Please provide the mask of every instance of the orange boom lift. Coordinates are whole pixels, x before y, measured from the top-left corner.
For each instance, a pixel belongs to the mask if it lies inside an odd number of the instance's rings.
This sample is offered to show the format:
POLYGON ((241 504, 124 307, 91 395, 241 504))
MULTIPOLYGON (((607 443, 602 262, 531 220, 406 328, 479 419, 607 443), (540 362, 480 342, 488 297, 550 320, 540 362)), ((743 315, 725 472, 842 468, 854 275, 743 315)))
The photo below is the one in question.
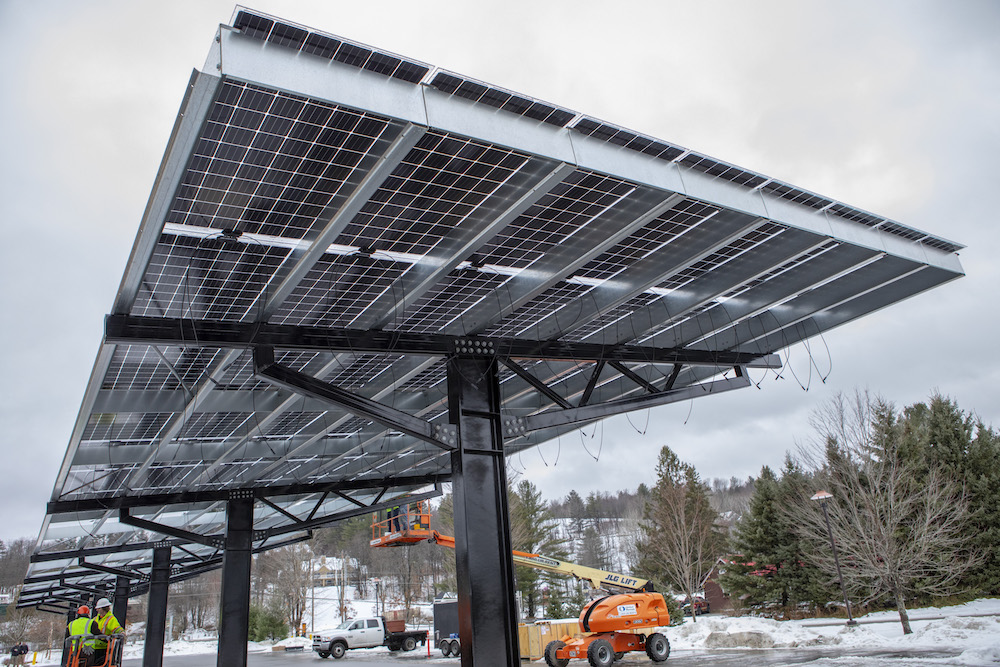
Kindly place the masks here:
MULTIPOLYGON (((654 592, 650 581, 575 564, 527 552, 512 551, 514 561, 521 565, 568 575, 580 580, 588 581, 595 590, 617 590, 622 592, 597 597, 584 606, 580 614, 580 634, 574 637, 566 636, 547 645, 544 654, 546 663, 551 667, 566 667, 570 659, 587 659, 593 667, 609 667, 628 652, 644 651, 653 662, 663 662, 669 657, 670 643, 662 633, 646 631, 670 624, 669 614, 662 594, 654 592)), ((454 537, 446 536, 430 528, 430 512, 422 501, 399 507, 383 520, 373 517, 371 547, 391 547, 428 541, 451 548, 455 546, 454 537)))

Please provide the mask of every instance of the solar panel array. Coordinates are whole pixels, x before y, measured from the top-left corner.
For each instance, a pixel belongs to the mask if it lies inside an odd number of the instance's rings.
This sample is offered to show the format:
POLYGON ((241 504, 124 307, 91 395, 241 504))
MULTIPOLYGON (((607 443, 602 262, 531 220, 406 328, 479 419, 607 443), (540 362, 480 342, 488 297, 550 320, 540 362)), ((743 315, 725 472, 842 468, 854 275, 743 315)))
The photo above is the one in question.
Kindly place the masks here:
MULTIPOLYGON (((766 355, 960 275, 956 244, 655 138, 332 35, 241 9, 219 39, 233 54, 194 78, 116 302, 116 315, 435 335, 492 337, 766 355), (323 97, 285 81, 255 80, 227 72, 243 58, 306 71, 311 82, 326 76, 358 76, 354 96, 323 97), (385 105, 357 103, 382 87, 391 95, 415 96, 447 111, 444 122, 419 124, 385 105), (553 158, 520 132, 608 156, 607 164, 553 158), (517 129, 503 137, 455 129, 481 112, 496 114, 497 125, 517 129), (705 185, 686 192, 635 175, 664 173, 705 185), (768 217, 729 203, 733 197, 757 197, 778 212, 768 217), (717 201, 709 195, 721 186, 729 195, 717 201)), ((103 565, 147 571, 151 536, 121 521, 116 510, 127 495, 133 514, 211 536, 224 530, 223 494, 236 489, 289 489, 273 503, 298 518, 342 515, 431 485, 451 474, 448 451, 317 399, 278 388, 256 374, 250 347, 213 345, 194 336, 161 344, 104 341, 54 493, 25 591, 29 604, 52 594, 66 578, 88 585, 107 577, 59 553, 89 553, 103 565), (294 492, 326 484, 340 492, 294 492)), ((382 350, 278 348, 274 355, 280 365, 440 425, 448 421, 444 358, 382 350)), ((524 369, 571 403, 585 394, 593 403, 643 394, 644 386, 609 364, 592 382, 593 363, 553 359, 521 362, 524 369)), ((628 369, 647 383, 684 388, 734 372, 730 366, 639 363, 628 369)), ((506 367, 501 374, 506 415, 533 415, 557 404, 506 367)), ((507 439, 509 452, 531 447, 571 427, 558 427, 507 439)), ((258 505, 255 528, 281 527, 289 518, 270 506, 258 505)), ((209 545, 188 545, 192 559, 211 560, 219 553, 209 545)))

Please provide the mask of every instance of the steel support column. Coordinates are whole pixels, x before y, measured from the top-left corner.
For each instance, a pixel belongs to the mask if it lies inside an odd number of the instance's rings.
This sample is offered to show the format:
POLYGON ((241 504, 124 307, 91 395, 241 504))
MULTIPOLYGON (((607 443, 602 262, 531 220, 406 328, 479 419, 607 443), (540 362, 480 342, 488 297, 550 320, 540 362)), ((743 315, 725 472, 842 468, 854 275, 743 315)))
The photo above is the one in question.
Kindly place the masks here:
POLYGON ((130 590, 130 578, 123 576, 117 576, 113 604, 113 613, 115 617, 124 628, 126 624, 127 608, 130 590))
POLYGON ((253 528, 253 511, 254 501, 252 495, 233 496, 227 503, 227 529, 222 569, 220 629, 217 659, 217 667, 245 667, 247 663, 247 650, 250 594, 250 580, 253 528))
POLYGON ((77 618, 77 607, 71 606, 67 613, 66 621, 66 625, 64 628, 64 638, 60 662, 60 667, 66 667, 69 656, 66 639, 68 639, 70 635, 69 630, 69 624, 77 618))
MULTIPOLYGON (((163 654, 168 606, 168 595, 171 559, 171 546, 156 546, 153 551, 149 587, 145 641, 142 667, 161 667, 163 660, 163 654)), ((119 597, 116 589, 116 603, 119 597)))
POLYGON ((452 474, 459 614, 462 667, 504 665, 515 667, 520 665, 509 521, 497 361, 491 357, 453 356, 448 358, 448 378, 450 421, 458 426, 459 447, 452 455, 452 474))

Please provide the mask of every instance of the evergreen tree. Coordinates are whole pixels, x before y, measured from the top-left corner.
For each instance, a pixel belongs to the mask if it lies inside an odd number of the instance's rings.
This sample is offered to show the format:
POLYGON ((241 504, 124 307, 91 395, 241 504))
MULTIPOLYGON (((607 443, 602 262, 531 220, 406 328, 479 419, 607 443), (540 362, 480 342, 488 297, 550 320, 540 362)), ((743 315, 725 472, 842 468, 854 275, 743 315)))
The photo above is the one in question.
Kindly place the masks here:
POLYGON ((748 511, 736 525, 732 543, 736 562, 727 567, 721 581, 726 588, 752 606, 778 605, 786 610, 794 609, 801 602, 823 605, 830 599, 831 593, 823 583, 826 578, 817 568, 807 563, 803 551, 805 547, 795 531, 788 509, 807 501, 808 477, 790 457, 786 457, 785 465, 780 480, 766 465, 755 483, 748 511))
POLYGON ((779 558, 779 545, 787 536, 778 506, 778 481, 771 469, 765 465, 756 481, 748 512, 736 525, 732 541, 735 561, 727 567, 721 582, 731 596, 743 599, 747 605, 760 606, 772 602, 787 604, 787 592, 781 584, 778 572, 779 558))
POLYGON ((1000 593, 1000 507, 997 502, 1000 490, 1000 469, 996 464, 999 454, 996 434, 988 427, 965 412, 951 399, 935 394, 928 404, 918 403, 906 408, 899 422, 901 451, 922 482, 934 471, 963 487, 969 509, 970 547, 984 558, 980 566, 969 571, 962 581, 963 587, 978 593, 1000 593))
POLYGON ((248 638, 252 641, 258 641, 285 639, 288 634, 288 627, 279 608, 275 605, 264 605, 252 603, 249 608, 248 631, 248 638))
MULTIPOLYGON (((537 553, 558 559, 566 559, 566 553, 563 542, 556 537, 555 523, 550 511, 542 499, 540 491, 528 480, 521 480, 515 489, 508 489, 511 527, 511 540, 513 549, 531 553, 537 553)), ((543 584, 554 579, 553 575, 536 569, 518 565, 515 569, 517 589, 521 595, 526 617, 535 617, 541 598, 541 589, 543 584)))
POLYGON ((575 490, 571 490, 566 499, 565 504, 567 513, 570 520, 570 535, 574 540, 582 538, 586 515, 586 510, 584 502, 580 495, 575 490))
POLYGON ((709 489, 699 478, 694 468, 684 463, 667 447, 662 447, 657 466, 657 485, 651 491, 645 514, 644 537, 639 545, 640 569, 648 578, 665 583, 693 599, 725 548, 724 534, 717 525, 718 515, 709 502, 709 489))
POLYGON ((579 559, 579 564, 600 569, 609 569, 608 554, 601 537, 593 526, 588 526, 584 531, 579 559))
POLYGON ((984 593, 992 595, 1000 594, 1000 501, 1000 464, 1000 435, 980 421, 976 427, 976 436, 970 444, 966 480, 970 512, 970 528, 973 548, 982 554, 983 561, 980 567, 971 573, 963 583, 978 594, 984 593))
POLYGON ((784 537, 777 551, 779 568, 784 590, 784 605, 793 609, 798 603, 809 603, 810 607, 823 606, 837 597, 837 592, 829 578, 806 557, 805 553, 810 547, 796 531, 793 518, 795 509, 808 502, 813 492, 812 479, 791 456, 787 455, 778 485, 778 499, 781 512, 781 527, 784 537))

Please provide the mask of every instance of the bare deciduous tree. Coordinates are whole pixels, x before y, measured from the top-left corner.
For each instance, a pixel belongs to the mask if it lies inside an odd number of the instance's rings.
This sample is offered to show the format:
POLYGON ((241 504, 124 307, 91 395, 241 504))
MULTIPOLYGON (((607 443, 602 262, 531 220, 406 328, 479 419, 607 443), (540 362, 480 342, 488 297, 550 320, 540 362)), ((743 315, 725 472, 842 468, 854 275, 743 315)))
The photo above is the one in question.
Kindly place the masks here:
POLYGON ((718 514, 709 503, 707 486, 700 481, 693 467, 680 461, 669 448, 663 447, 657 467, 658 484, 651 490, 643 527, 646 537, 639 547, 641 570, 654 577, 660 577, 693 600, 724 548, 724 536, 717 522, 718 514))
MULTIPOLYGON (((888 597, 894 600, 905 635, 911 632, 905 603, 912 593, 949 594, 963 576, 978 560, 968 549, 967 506, 961 489, 938 469, 917 476, 914 462, 901 455, 899 419, 890 403, 861 390, 850 398, 839 396, 814 415, 813 424, 821 439, 803 453, 811 462, 823 461, 816 474, 816 482, 834 495, 829 508, 830 526, 840 554, 845 587, 866 602, 888 597)), ((821 505, 803 498, 789 508, 803 538, 814 544, 809 557, 822 569, 834 577, 835 568, 821 505)))

